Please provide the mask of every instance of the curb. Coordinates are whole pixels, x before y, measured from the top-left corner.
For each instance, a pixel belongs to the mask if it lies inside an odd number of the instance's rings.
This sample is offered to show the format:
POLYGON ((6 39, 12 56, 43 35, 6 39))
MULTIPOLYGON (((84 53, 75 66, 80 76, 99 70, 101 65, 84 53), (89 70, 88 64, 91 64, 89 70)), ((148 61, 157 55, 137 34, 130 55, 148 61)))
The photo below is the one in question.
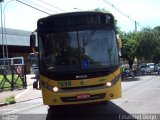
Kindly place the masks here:
POLYGON ((19 109, 11 111, 5 113, 5 115, 12 114, 16 114, 22 111, 27 110, 28 110, 35 107, 42 106, 44 104, 40 103, 38 104, 37 104, 26 107, 19 109))
POLYGON ((8 105, 7 103, 0 103, 0 107, 2 107, 8 105))
MULTIPOLYGON (((28 88, 23 91, 19 93, 15 96, 15 100, 17 100, 21 95, 25 94, 28 90, 32 88, 32 86, 28 86, 26 87, 28 88)), ((6 106, 11 104, 7 103, 1 101, 0 103, 0 107, 6 106)), ((14 102, 14 104, 15 104, 15 103, 14 102)))
POLYGON ((26 89, 20 93, 15 96, 15 100, 17 100, 21 95, 25 94, 28 90, 32 88, 32 86, 27 86, 27 89, 26 89))

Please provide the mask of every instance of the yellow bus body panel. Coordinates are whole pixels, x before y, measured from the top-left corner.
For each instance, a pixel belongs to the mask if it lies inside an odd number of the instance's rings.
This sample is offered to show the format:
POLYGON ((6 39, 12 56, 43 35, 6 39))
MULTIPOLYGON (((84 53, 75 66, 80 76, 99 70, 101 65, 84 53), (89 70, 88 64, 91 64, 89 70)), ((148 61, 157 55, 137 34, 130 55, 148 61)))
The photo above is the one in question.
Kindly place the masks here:
MULTIPOLYGON (((86 79, 74 80, 70 80, 72 85, 71 84, 71 89, 68 91, 58 92, 56 93, 50 90, 49 90, 42 85, 42 91, 43 103, 46 105, 67 105, 80 104, 96 102, 108 101, 112 99, 120 98, 122 96, 121 87, 121 78, 119 77, 117 81, 113 86, 109 87, 104 87, 97 89, 82 89, 75 90, 75 88, 72 92, 72 87, 76 88, 77 87, 93 86, 94 85, 106 84, 108 82, 116 78, 114 77, 120 75, 120 70, 118 69, 113 73, 109 75, 104 77, 92 78, 86 79), (104 94, 106 95, 102 98, 98 99, 93 99, 89 100, 85 99, 76 101, 63 102, 61 98, 64 97, 62 98, 68 97, 72 97, 76 98, 78 94, 88 94, 92 96, 100 94, 104 94), (82 83, 83 81, 83 85, 82 83)), ((40 76, 41 82, 46 83, 51 86, 56 86, 57 88, 59 81, 50 80, 42 75, 40 76)), ((68 87, 64 87, 61 89, 66 88, 70 88, 68 87)))

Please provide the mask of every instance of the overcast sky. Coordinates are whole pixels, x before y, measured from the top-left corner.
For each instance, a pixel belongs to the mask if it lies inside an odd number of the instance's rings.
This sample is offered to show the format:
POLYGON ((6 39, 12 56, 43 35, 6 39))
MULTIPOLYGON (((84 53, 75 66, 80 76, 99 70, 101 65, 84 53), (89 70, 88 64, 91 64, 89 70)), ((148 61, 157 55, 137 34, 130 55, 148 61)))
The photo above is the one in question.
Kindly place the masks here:
MULTIPOLYGON (((137 27, 139 31, 142 27, 149 27, 153 28, 160 25, 160 13, 159 15, 160 9, 160 0, 19 0, 44 11, 50 14, 55 14, 65 12, 77 11, 86 10, 93 10, 97 8, 103 8, 106 10, 110 11, 115 17, 118 21, 118 24, 122 31, 126 31, 127 32, 132 31, 136 28, 134 22, 135 20, 141 25, 137 27), (126 15, 124 15, 118 12, 115 8, 117 8, 126 15), (51 4, 49 5, 45 4, 47 3, 51 4), (124 16, 127 15, 128 17, 124 16), (107 3, 109 2, 110 4, 107 3), (73 8, 78 8, 76 9, 73 8)), ((3 4, 2 2, 3 8, 5 5, 5 9, 4 7, 3 10, 5 14, 5 24, 7 28, 11 28, 18 29, 33 31, 35 28, 36 30, 37 21, 38 19, 43 17, 48 16, 48 14, 38 11, 21 3, 16 1, 17 0, 4 0, 3 4)))

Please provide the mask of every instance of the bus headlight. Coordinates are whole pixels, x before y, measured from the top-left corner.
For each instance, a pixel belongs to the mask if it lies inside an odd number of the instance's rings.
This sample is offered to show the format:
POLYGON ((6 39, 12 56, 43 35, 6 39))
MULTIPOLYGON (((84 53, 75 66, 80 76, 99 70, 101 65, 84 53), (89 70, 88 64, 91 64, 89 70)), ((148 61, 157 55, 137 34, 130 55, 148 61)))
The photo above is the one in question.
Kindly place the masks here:
POLYGON ((111 87, 119 81, 117 80, 120 80, 121 75, 120 74, 116 76, 114 74, 115 78, 108 82, 106 84, 107 87, 111 87))
POLYGON ((112 85, 112 83, 111 82, 107 82, 106 85, 107 87, 111 87, 112 85))
POLYGON ((53 87, 53 92, 58 92, 59 88, 58 90, 58 87, 53 87))
POLYGON ((54 87, 45 83, 42 83, 42 86, 49 90, 53 92, 58 92, 59 90, 59 88, 58 87, 54 87))

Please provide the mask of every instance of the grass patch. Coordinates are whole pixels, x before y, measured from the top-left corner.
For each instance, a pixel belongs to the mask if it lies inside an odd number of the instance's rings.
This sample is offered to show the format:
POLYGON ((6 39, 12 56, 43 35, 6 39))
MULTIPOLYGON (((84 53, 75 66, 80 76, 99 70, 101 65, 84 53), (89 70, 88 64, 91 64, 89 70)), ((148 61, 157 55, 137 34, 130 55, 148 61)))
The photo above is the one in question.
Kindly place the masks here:
MULTIPOLYGON (((8 75, 5 77, 9 80, 5 80, 4 86, 3 83, 1 85, 2 80, 4 83, 4 76, 2 75, 0 75, 0 89, 10 89, 11 88, 12 76, 13 75, 8 75)), ((14 85, 14 87, 16 87, 20 88, 22 85, 23 84, 21 78, 18 78, 18 76, 16 73, 13 77, 14 85)))
POLYGON ((10 96, 6 98, 5 99, 5 103, 9 104, 13 104, 16 103, 15 97, 14 96, 10 96))

